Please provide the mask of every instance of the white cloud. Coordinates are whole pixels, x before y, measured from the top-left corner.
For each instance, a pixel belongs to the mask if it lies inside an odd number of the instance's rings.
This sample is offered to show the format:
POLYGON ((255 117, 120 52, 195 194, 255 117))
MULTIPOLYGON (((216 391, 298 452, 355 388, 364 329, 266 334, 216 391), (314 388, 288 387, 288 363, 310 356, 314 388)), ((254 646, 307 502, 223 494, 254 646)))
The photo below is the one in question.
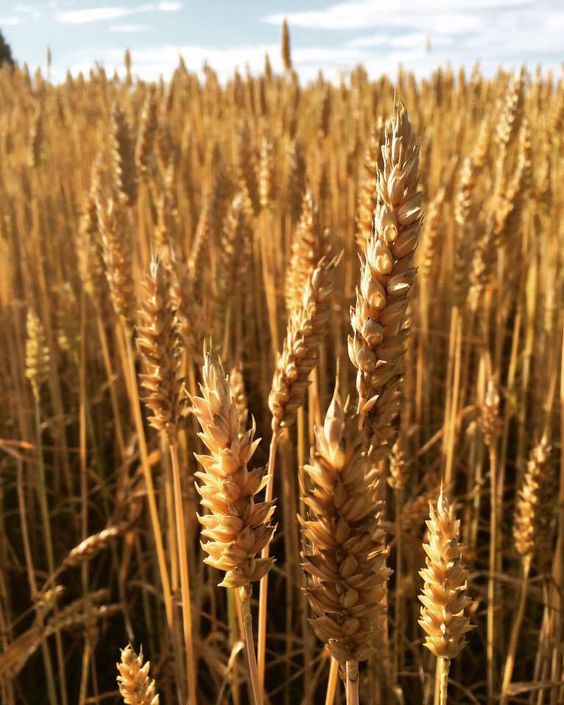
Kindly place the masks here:
POLYGON ((26 15, 35 19, 39 17, 41 13, 37 8, 30 5, 26 3, 16 3, 13 8, 14 12, 19 14, 26 15))
POLYGON ((159 2, 157 3, 151 3, 130 7, 95 7, 59 12, 55 15, 55 20, 60 23, 79 24, 109 20, 116 19, 128 16, 153 12, 178 12, 182 7, 182 3, 178 2, 159 2))
POLYGON ((80 24, 120 18, 131 14, 131 11, 123 7, 101 7, 97 8, 87 8, 80 10, 73 10, 58 13, 55 17, 56 21, 61 23, 76 24, 80 24))
POLYGON ((129 34, 145 32, 151 29, 148 25, 138 24, 112 24, 108 27, 108 31, 114 33, 124 33, 129 34))
POLYGON ((178 2, 159 2, 157 5, 157 10, 164 12, 174 12, 179 11, 182 7, 182 3, 178 2))
MULTIPOLYGON (((491 76, 500 64, 506 68, 514 68, 525 62, 532 68, 539 62, 558 73, 562 56, 562 36, 564 32, 564 0, 391 0, 353 0, 349 2, 328 0, 326 9, 273 15, 262 19, 274 25, 287 16, 291 29, 298 28, 293 37, 292 51, 294 65, 304 81, 315 79, 320 68, 331 81, 362 63, 371 76, 396 75, 399 64, 424 78, 438 67, 450 63, 455 70, 462 65, 471 68, 478 59, 484 73, 491 76), (300 32, 299 28, 331 31, 331 34, 300 32)), ((279 45, 253 45, 234 27, 228 40, 222 46, 212 47, 196 44, 174 46, 160 40, 157 23, 150 22, 150 13, 175 13, 188 3, 135 0, 129 6, 125 0, 84 0, 77 1, 49 0, 51 12, 59 12, 58 21, 75 23, 107 21, 107 31, 114 33, 114 50, 82 45, 69 53, 55 77, 64 78, 63 68, 70 64, 74 73, 80 70, 87 72, 99 60, 109 72, 123 71, 123 51, 120 45, 127 41, 133 52, 133 69, 136 74, 147 80, 170 75, 182 54, 191 71, 199 71, 206 62, 216 71, 222 81, 232 77, 235 65, 243 72, 247 63, 253 73, 262 71, 267 50, 275 70, 281 69, 279 45), (142 47, 136 50, 135 33, 140 35, 137 41, 142 47), (154 44, 147 42, 146 36, 156 39, 154 44)))
MULTIPOLYGON (((562 35, 564 31, 564 3, 560 0, 392 0, 353 0, 334 3, 321 10, 306 10, 268 15, 262 20, 271 24, 280 24, 286 16, 290 27, 332 31, 332 46, 353 49, 358 52, 358 61, 364 64, 372 75, 393 71, 398 63, 420 75, 425 75, 438 66, 450 62, 454 65, 472 66, 478 59, 486 72, 492 72, 499 63, 507 67, 527 63, 531 66, 540 63, 557 69, 562 59, 562 35), (343 39, 334 39, 334 32, 339 32, 343 39)), ((335 54, 332 48, 327 53, 327 60, 332 66, 337 62, 349 63, 344 54, 335 54)), ((305 33, 296 32, 296 47, 304 41, 305 33)))
POLYGON ((6 16, 4 17, 0 17, 0 27, 5 26, 16 26, 20 24, 21 24, 21 19, 15 16, 6 16))

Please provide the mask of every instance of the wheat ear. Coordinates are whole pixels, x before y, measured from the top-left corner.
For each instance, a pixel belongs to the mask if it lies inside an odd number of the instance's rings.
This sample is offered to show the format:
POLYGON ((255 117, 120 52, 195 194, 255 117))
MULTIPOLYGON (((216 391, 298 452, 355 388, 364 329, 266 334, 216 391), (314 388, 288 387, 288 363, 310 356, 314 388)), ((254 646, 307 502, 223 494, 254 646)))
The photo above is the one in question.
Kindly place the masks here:
POLYGON ((143 297, 141 301, 140 316, 137 332, 137 345, 144 363, 145 370, 141 375, 141 382, 145 392, 144 401, 154 414, 149 419, 152 426, 166 435, 171 457, 177 540, 182 598, 183 633, 186 649, 186 676, 191 705, 196 705, 197 667, 193 644, 189 566, 181 475, 177 441, 178 427, 182 416, 186 413, 187 401, 184 381, 180 372, 182 351, 180 336, 176 322, 176 314, 170 290, 170 277, 162 262, 157 259, 151 262, 150 269, 143 281, 143 297))
POLYGON ((436 506, 430 505, 430 519, 426 522, 428 530, 428 543, 423 545, 426 555, 426 567, 419 572, 424 582, 420 600, 422 605, 419 623, 426 634, 425 645, 437 658, 437 674, 435 696, 435 705, 445 705, 447 701, 448 672, 451 659, 455 658, 466 644, 465 635, 472 627, 465 613, 472 601, 467 594, 467 583, 468 573, 462 562, 461 547, 459 541, 460 523, 456 518, 442 488, 436 506))
POLYGON ((550 475, 547 468, 550 458, 551 448, 545 435, 533 449, 528 460, 526 471, 516 502, 513 532, 515 548, 521 559, 521 581, 518 607, 513 620, 508 650, 503 673, 500 704, 505 705, 508 701, 518 642, 525 610, 528 591, 530 570, 535 551, 544 552, 549 556, 550 552, 546 539, 550 513, 546 505, 552 484, 550 475))
POLYGON ((313 271, 323 254, 323 242, 318 213, 314 203, 311 191, 307 190, 303 198, 301 214, 293 236, 290 261, 286 274, 285 291, 286 309, 290 318, 296 315, 302 303, 304 291, 313 271))
POLYGON ((134 289, 130 248, 126 240, 124 229, 124 220, 114 202, 110 199, 105 207, 98 200, 97 205, 98 225, 106 276, 108 282, 112 304, 117 315, 129 324, 133 316, 133 293, 134 289))
POLYGON ((193 411, 202 429, 199 435, 209 453, 195 456, 204 470, 195 474, 200 483, 197 487, 203 508, 210 513, 198 517, 203 528, 202 535, 206 540, 202 547, 207 554, 204 562, 225 574, 220 586, 237 590, 241 605, 251 681, 255 705, 261 705, 262 699, 252 633, 250 604, 251 583, 261 579, 272 566, 272 559, 256 557, 270 543, 274 530, 271 520, 274 509, 272 501, 255 501, 256 495, 264 488, 266 481, 265 468, 248 469, 248 465, 260 441, 254 439, 255 425, 241 435, 239 431, 239 416, 236 404, 232 397, 228 378, 225 374, 220 359, 208 349, 204 349, 204 360, 201 388, 202 397, 192 397, 193 411))
POLYGON ((135 162, 135 147, 130 126, 123 111, 116 102, 112 111, 110 139, 114 182, 121 202, 131 207, 135 204, 137 197, 137 170, 135 162))
POLYGON ((396 105, 392 119, 385 126, 378 166, 376 193, 377 205, 374 217, 374 227, 361 262, 360 284, 356 293, 356 306, 350 310, 353 333, 349 338, 349 356, 357 371, 358 408, 360 425, 366 425, 375 456, 379 451, 383 457, 396 438, 393 423, 399 412, 403 367, 406 311, 416 271, 413 261, 422 219, 421 194, 418 189, 419 147, 413 135, 407 114, 402 107, 396 105))
POLYGON ((369 460, 363 451, 355 417, 345 416, 337 391, 326 413, 324 425, 316 428, 310 463, 304 467, 307 479, 303 502, 308 515, 300 517, 303 547, 302 554, 307 594, 314 616, 312 623, 314 631, 345 670, 347 686, 347 703, 356 703, 358 696, 358 663, 366 660, 377 643, 386 601, 386 582, 390 573, 386 565, 387 552, 380 523, 379 503, 377 499, 377 484, 368 480, 369 460))
POLYGON ((156 690, 155 680, 149 677, 150 661, 144 662, 142 649, 138 656, 130 644, 126 648, 121 651, 121 657, 120 662, 116 664, 119 675, 117 677, 118 686, 125 705, 159 705, 159 696, 156 690))
POLYGON ((293 424, 298 409, 303 402, 305 391, 309 384, 309 374, 317 363, 318 349, 327 331, 330 312, 330 298, 333 290, 335 270, 341 257, 328 258, 323 257, 312 272, 303 295, 301 306, 294 317, 289 320, 287 334, 282 353, 278 359, 269 397, 269 405, 272 415, 272 428, 275 435, 293 424))

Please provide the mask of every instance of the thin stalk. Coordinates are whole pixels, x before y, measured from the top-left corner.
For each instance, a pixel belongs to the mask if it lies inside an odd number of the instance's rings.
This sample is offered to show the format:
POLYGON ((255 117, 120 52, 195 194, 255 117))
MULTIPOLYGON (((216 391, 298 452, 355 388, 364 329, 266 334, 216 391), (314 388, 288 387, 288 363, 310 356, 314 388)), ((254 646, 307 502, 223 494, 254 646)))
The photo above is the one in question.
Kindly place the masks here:
MULTIPOLYGON (((79 372, 79 444, 80 466, 81 529, 80 541, 84 541, 88 535, 88 479, 87 456, 87 410, 86 387, 86 340, 85 297, 83 292, 80 299, 80 349, 79 372)), ((84 594, 88 593, 89 573, 89 561, 83 561, 81 568, 82 586, 84 594)))
POLYGON ((186 653, 186 668, 188 684, 189 702, 193 705, 197 703, 196 689, 197 685, 197 674, 192 633, 191 603, 188 558, 188 548, 186 540, 186 534, 180 468, 177 444, 171 442, 169 446, 171 455, 174 493, 177 542, 179 557, 182 606, 183 629, 186 653))
POLYGON ((442 448, 443 458, 446 460, 448 445, 450 438, 451 405, 452 403, 452 380, 454 365, 455 355, 456 337, 458 313, 458 307, 452 309, 450 321, 448 358, 446 379, 447 383, 445 397, 444 420, 445 427, 444 431, 442 448))
MULTIPOLYGON (((41 424, 41 410, 39 396, 39 392, 34 390, 35 414, 37 446, 37 464, 39 479, 39 494, 38 496, 44 534, 48 569, 51 576, 55 571, 55 564, 51 526, 49 516, 49 512, 47 488, 43 450, 41 424)), ((59 673, 60 677, 61 697, 62 705, 66 705, 67 701, 66 676, 63 647, 60 632, 55 632, 55 641, 59 673)))
MULTIPOLYGON (((312 690, 311 686, 312 672, 311 660, 312 648, 312 633, 308 623, 308 616, 309 604, 305 590, 300 590, 301 625, 304 650, 304 673, 303 677, 304 689, 304 705, 310 705, 312 697, 312 690)), ((297 414, 297 452, 298 466, 299 508, 300 516, 304 516, 305 508, 303 501, 303 491, 305 479, 304 467, 306 460, 306 425, 305 411, 303 407, 299 407, 297 414)), ((302 587, 304 583, 303 571, 300 571, 300 576, 302 587)))
MULTIPOLYGON (((17 489, 19 517, 20 522, 26 569, 30 591, 35 604, 37 605, 38 590, 29 538, 29 530, 27 520, 27 512, 25 502, 23 472, 23 464, 18 461, 17 480, 17 489)), ((58 702, 56 692, 51 656, 47 642, 44 639, 41 644, 42 656, 46 675, 48 700, 50 705, 57 705, 58 702)), ((42 627, 44 623, 42 611, 36 607, 37 621, 38 625, 42 627)))
POLYGON ((358 662, 350 660, 346 662, 346 705, 359 705, 359 679, 358 662))
POLYGON ((449 391, 450 395, 449 416, 447 428, 448 429, 447 436, 446 457, 444 481, 447 488, 452 489, 453 481, 453 473, 454 455, 456 444, 456 434, 457 416, 460 386, 461 366, 461 350, 462 330, 460 313, 458 307, 454 307, 452 318, 455 338, 454 345, 454 364, 452 384, 452 389, 449 391))
MULTIPOLYGON (((240 640, 240 629, 239 624, 240 610, 238 607, 235 591, 228 589, 227 594, 228 619, 229 639, 229 648, 232 655, 236 645, 240 640)), ((235 668, 230 668, 228 676, 230 683, 230 692, 234 705, 240 705, 241 700, 238 676, 235 668)))
POLYGON ((335 698, 338 683, 339 671, 339 663, 337 659, 331 657, 330 666, 327 684, 327 688, 325 701, 325 705, 333 705, 335 698))
POLYGON ((248 660, 250 678, 253 700, 254 705, 262 705, 263 701, 262 694, 262 687, 260 680, 257 664, 252 628, 252 618, 250 606, 250 597, 251 595, 250 588, 247 586, 239 589, 238 594, 240 602, 242 616, 244 636, 248 660))
POLYGON ((87 692, 91 657, 92 649, 91 651, 90 641, 87 636, 85 642, 82 659, 82 666, 78 701, 79 705, 85 705, 87 697, 87 692))
POLYGON ((450 663, 450 658, 438 657, 436 665, 435 696, 435 705, 447 705, 448 689, 448 678, 450 663))
POLYGON ((103 361, 108 381, 108 386, 110 394, 110 400, 112 407, 114 427, 117 443, 121 459, 124 460, 126 456, 125 445, 118 399, 116 391, 116 388, 109 350, 106 332, 105 333, 104 325, 97 306, 96 307, 96 321, 103 361))
POLYGON ((497 456, 495 443, 489 448, 490 480, 490 533, 489 556, 489 566, 487 590, 487 683, 488 701, 493 702, 495 685, 494 681, 495 667, 495 652, 494 645, 496 621, 495 616, 496 581, 497 543, 498 516, 497 487, 497 456))
POLYGON ((510 639, 503 675, 500 705, 506 705, 509 697, 509 688, 511 683, 517 646, 524 615, 528 591, 528 584, 531 562, 531 556, 529 555, 523 559, 522 566, 522 581, 520 589, 520 597, 517 612, 513 622, 510 639))
MULTIPOLYGON (((261 695, 264 691, 264 682, 266 655, 266 634, 268 587, 268 573, 260 580, 260 586, 258 616, 258 636, 257 640, 258 656, 258 670, 261 695)), ((273 497, 274 475, 276 456, 276 452, 279 438, 279 434, 275 431, 272 437, 269 450, 268 469, 268 478, 265 493, 265 502, 271 502, 273 497)), ((270 549, 270 541, 262 551, 261 556, 263 559, 269 557, 270 549)))
POLYGON ((169 629, 173 629, 173 611, 169 577, 165 555, 161 528, 156 498, 144 429, 136 378, 134 359, 132 346, 123 322, 120 321, 116 331, 118 344, 122 358, 126 384, 130 399, 130 403, 138 438, 141 461, 147 492, 147 498, 161 582, 167 622, 169 629))
POLYGON ((402 667, 403 663, 403 615, 402 582, 402 540, 401 511, 403 503, 403 491, 398 489, 395 493, 395 527, 396 569, 395 609, 394 651, 394 673, 393 680, 396 685, 398 681, 398 674, 402 667))

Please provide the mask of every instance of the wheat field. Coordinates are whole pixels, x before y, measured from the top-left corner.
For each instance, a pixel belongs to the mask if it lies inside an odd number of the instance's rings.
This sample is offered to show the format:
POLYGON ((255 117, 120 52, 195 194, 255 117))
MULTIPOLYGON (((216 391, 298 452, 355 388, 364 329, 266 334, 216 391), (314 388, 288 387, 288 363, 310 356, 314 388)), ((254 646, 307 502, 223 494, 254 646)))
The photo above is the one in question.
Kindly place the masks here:
POLYGON ((400 69, 396 79, 371 79, 360 65, 337 85, 320 77, 305 86, 293 68, 287 25, 282 36, 283 74, 274 74, 267 55, 261 75, 235 73, 224 85, 209 65, 198 75, 181 62, 168 82, 140 81, 126 52, 123 79, 99 67, 55 85, 38 72, 4 66, 0 71, 0 648, 0 699, 3 704, 93 705, 364 704, 556 705, 564 702, 564 131, 564 78, 541 71, 457 72, 445 67, 423 81, 400 69))

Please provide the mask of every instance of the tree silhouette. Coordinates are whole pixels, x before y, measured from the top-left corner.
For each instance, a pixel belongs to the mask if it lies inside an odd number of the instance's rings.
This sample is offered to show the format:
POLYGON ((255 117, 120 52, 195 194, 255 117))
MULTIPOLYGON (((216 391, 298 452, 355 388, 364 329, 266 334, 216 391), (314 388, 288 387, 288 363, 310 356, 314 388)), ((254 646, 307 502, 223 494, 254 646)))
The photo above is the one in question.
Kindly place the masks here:
POLYGON ((12 55, 11 49, 5 40, 3 35, 0 30, 0 67, 3 63, 7 63, 14 66, 14 61, 12 55))

